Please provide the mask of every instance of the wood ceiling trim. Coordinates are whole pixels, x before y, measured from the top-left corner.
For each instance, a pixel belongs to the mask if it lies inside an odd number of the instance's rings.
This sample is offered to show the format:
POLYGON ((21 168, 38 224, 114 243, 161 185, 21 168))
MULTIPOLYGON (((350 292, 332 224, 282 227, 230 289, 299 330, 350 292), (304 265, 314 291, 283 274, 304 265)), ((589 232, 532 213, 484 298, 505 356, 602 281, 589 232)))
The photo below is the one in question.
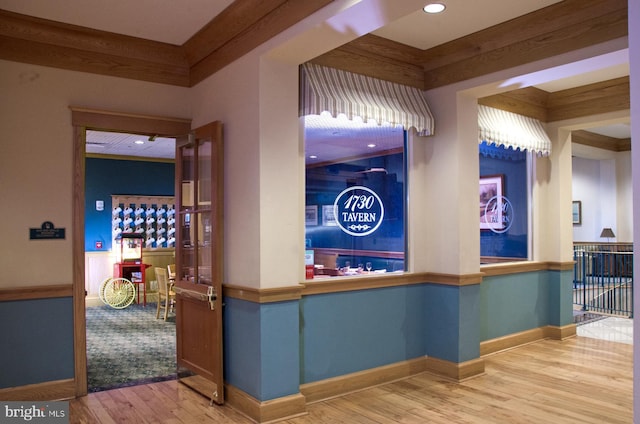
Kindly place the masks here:
POLYGON ((543 90, 533 87, 529 87, 500 94, 478 99, 479 104, 519 114, 537 119, 543 122, 547 122, 548 117, 547 104, 547 100, 549 93, 543 90))
POLYGON ((177 46, 60 23, 0 10, 0 58, 15 61, 78 71, 183 86, 188 86, 188 68, 182 50, 177 46))
POLYGON ((565 0, 497 25, 424 51, 421 61, 426 71, 433 70, 450 64, 467 60, 476 56, 509 48, 512 45, 533 40, 545 34, 552 34, 559 29, 574 25, 583 26, 591 20, 603 16, 603 10, 609 13, 622 10, 626 16, 627 0, 565 0))
POLYGON ((231 40, 248 30, 253 26, 264 16, 281 6, 284 0, 266 0, 259 2, 235 1, 219 14, 213 18, 210 22, 192 36, 183 46, 190 66, 192 66, 222 47, 231 40))
POLYGON ((616 110, 625 110, 630 108, 630 93, 629 76, 618 78, 571 89, 563 90, 549 94, 547 106, 549 111, 548 122, 574 118, 608 112, 616 110))
MULTIPOLYGON (((272 7, 279 3, 279 5, 260 17, 258 20, 250 19, 241 26, 243 29, 236 27, 234 32, 228 33, 225 40, 216 42, 217 49, 191 66, 191 85, 193 86, 266 41, 333 1, 334 0, 313 0, 297 1, 293 0, 279 1, 272 0, 268 4, 272 7), (253 24, 247 25, 252 20, 253 24)), ((211 35, 206 31, 201 32, 194 36, 194 40, 189 40, 190 49, 195 49, 195 45, 202 45, 202 39, 207 40, 219 33, 214 27, 210 27, 211 35)), ((247 6, 254 7, 257 2, 253 0, 237 0, 228 8, 233 8, 233 14, 234 18, 237 12, 236 8, 247 6)), ((193 60, 200 56, 191 56, 193 60)))
POLYGON ((425 89, 431 89, 528 63, 622 37, 628 35, 626 1, 619 0, 601 1, 601 6, 585 8, 592 13, 588 16, 580 6, 581 2, 566 0, 558 5, 572 4, 577 12, 573 15, 550 13, 548 9, 556 9, 551 6, 508 22, 425 51, 423 66, 425 70, 425 89), (537 33, 529 38, 532 28, 536 29, 537 33), (576 17, 584 19, 576 23, 576 17), (609 4, 613 9, 604 9, 609 4), (511 43, 504 44, 505 39, 511 43))
POLYGON ((424 72, 418 62, 421 50, 373 35, 366 35, 333 50, 310 61, 319 65, 331 67, 351 72, 418 88, 424 91, 424 72))
POLYGON ((0 59, 15 61, 71 70, 188 87, 204 79, 282 31, 328 4, 334 0, 269 0, 265 1, 237 0, 183 46, 158 42, 71 25, 0 10, 0 59))
POLYGON ((577 130, 572 132, 572 142, 575 143, 612 151, 616 152, 629 151, 631 150, 631 139, 629 138, 622 139, 606 136, 583 130, 577 130))

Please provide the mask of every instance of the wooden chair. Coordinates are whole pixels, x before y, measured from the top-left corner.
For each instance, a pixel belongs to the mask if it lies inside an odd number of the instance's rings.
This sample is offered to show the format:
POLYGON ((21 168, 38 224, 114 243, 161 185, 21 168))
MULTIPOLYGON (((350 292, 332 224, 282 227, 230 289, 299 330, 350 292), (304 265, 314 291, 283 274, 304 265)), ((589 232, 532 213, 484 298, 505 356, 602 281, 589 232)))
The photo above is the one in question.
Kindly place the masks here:
POLYGON ((170 282, 171 283, 175 282, 176 273, 175 268, 175 264, 170 264, 167 266, 168 274, 168 278, 170 282))
POLYGON ((155 270, 156 279, 158 283, 158 299, 156 317, 157 320, 160 315, 160 309, 164 307, 164 320, 167 320, 169 311, 173 306, 175 298, 175 293, 172 289, 172 286, 169 282, 168 273, 166 268, 156 267, 155 270))

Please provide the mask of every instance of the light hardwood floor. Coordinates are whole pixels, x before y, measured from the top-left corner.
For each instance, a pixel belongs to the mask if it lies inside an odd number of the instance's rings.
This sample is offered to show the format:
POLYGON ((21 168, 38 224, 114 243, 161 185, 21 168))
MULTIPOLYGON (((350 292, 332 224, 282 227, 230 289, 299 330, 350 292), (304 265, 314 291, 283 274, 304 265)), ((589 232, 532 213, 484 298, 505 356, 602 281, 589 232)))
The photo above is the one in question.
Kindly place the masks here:
MULTIPOLYGON (((430 423, 437 424, 466 423, 499 424, 535 423, 540 424, 576 423, 611 424, 632 422, 632 345, 583 337, 578 337, 563 341, 544 340, 485 357, 487 373, 459 384, 425 373, 410 378, 309 405, 307 415, 280 421, 284 424, 332 423, 430 423)), ((70 402, 71 423, 169 423, 182 424, 199 422, 242 424, 253 422, 227 406, 209 406, 207 400, 175 381, 170 381, 95 393, 70 402)))

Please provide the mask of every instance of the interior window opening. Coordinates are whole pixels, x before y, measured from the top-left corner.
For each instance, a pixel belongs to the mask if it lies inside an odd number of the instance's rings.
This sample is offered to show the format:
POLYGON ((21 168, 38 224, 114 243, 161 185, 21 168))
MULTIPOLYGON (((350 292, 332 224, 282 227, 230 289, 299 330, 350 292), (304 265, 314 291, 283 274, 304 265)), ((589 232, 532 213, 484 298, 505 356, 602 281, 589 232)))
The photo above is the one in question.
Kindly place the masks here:
POLYGON ((530 226, 531 184, 530 173, 532 157, 531 153, 510 147, 490 145, 483 141, 479 148, 480 177, 479 181, 480 251, 482 264, 501 262, 524 261, 530 259, 530 226))
POLYGON ((307 279, 347 276, 365 276, 405 271, 405 260, 406 165, 405 160, 406 132, 400 125, 381 124, 371 121, 365 123, 358 119, 349 120, 343 114, 335 118, 328 114, 304 116, 306 178, 305 231, 305 262, 307 269, 307 279))

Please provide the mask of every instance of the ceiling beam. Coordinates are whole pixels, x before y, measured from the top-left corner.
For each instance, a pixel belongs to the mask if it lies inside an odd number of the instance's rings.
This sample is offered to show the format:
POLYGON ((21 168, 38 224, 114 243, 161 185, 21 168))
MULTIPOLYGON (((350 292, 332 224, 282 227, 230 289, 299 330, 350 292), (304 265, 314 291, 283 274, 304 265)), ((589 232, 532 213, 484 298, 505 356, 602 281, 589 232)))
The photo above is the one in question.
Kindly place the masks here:
POLYGON ((182 46, 148 40, 37 18, 0 9, 0 59, 77 71, 187 87, 194 85, 334 0, 236 0, 182 46))
POLYGON ((225 10, 183 45, 190 65, 190 85, 193 86, 281 32, 330 3, 334 0, 259 0, 236 0, 225 10))
POLYGON ((425 72, 425 89, 431 89, 565 53, 596 44, 627 36, 627 0, 565 0, 514 19, 424 51, 421 63, 425 72))
POLYGON ((612 151, 616 152, 629 151, 631 150, 631 139, 629 138, 622 139, 606 136, 583 130, 572 131, 572 142, 575 143, 589 146, 612 151))
POLYGON ((0 59, 71 70, 188 87, 189 77, 189 69, 181 47, 173 45, 52 21, 0 10, 0 59))

